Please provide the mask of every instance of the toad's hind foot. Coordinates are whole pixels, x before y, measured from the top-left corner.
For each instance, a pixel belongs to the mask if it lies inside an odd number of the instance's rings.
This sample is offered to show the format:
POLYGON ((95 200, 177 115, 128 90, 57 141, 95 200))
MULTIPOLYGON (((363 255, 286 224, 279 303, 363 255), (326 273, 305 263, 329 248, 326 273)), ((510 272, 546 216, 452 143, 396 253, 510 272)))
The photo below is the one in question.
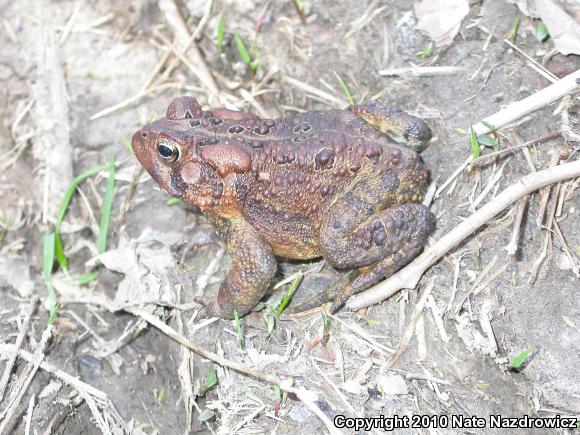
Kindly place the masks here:
POLYGON ((432 136, 429 128, 423 120, 417 117, 410 115, 396 107, 389 107, 376 100, 360 105, 356 105, 351 107, 352 112, 364 119, 369 125, 386 134, 396 141, 401 143, 405 143, 414 149, 419 152, 426 148, 432 136))

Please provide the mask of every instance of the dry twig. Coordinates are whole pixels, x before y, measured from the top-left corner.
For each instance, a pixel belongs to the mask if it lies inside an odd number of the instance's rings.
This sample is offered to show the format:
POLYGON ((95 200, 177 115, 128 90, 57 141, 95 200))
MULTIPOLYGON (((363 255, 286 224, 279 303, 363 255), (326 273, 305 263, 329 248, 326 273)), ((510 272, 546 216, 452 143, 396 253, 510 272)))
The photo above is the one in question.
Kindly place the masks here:
POLYGON ((472 127, 474 131, 478 136, 490 132, 490 129, 482 123, 485 122, 497 129, 504 127, 510 123, 522 118, 532 112, 545 106, 578 89, 580 85, 577 81, 580 77, 580 69, 573 73, 546 87, 524 99, 511 104, 504 109, 486 118, 472 127))
MULTIPOLYGON (((194 69, 197 71, 196 75, 202 84, 210 93, 209 99, 211 99, 212 94, 216 96, 219 94, 219 89, 206 62, 196 44, 190 42, 191 36, 174 0, 159 0, 159 6, 167 21, 174 31, 175 37, 181 45, 186 46, 190 44, 188 51, 190 63, 198 67, 194 69)), ((175 54, 180 53, 176 50, 175 54)))

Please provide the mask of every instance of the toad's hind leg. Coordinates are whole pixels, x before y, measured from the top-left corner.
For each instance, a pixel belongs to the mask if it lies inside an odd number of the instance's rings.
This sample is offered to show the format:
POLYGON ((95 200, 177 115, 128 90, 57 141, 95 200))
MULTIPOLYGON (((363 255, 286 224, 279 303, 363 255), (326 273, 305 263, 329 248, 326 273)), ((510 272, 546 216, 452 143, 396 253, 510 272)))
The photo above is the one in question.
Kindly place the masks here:
POLYGON ((433 226, 434 218, 428 208, 421 204, 406 202, 411 198, 416 199, 420 198, 427 178, 427 173, 416 156, 407 158, 408 160, 397 172, 385 171, 378 174, 369 174, 361 179, 347 191, 338 196, 328 210, 320 217, 318 241, 323 257, 336 269, 352 269, 341 279, 327 289, 302 303, 290 306, 292 312, 302 311, 318 306, 322 303, 332 300, 336 301, 335 307, 341 304, 350 296, 365 289, 391 274, 414 258, 421 250, 433 226))
MULTIPOLYGON (((351 231, 346 231, 338 240, 334 239, 327 248, 326 258, 335 268, 357 268, 350 271, 323 291, 304 301, 291 306, 291 312, 305 311, 316 307, 326 302, 333 301, 331 310, 334 311, 341 307, 350 296, 360 292, 379 282, 385 277, 390 276, 417 256, 422 249, 433 226, 434 218, 430 211, 422 204, 403 204, 374 214, 358 225, 351 231)), ((333 220, 341 219, 337 215, 329 222, 331 226, 333 220)))

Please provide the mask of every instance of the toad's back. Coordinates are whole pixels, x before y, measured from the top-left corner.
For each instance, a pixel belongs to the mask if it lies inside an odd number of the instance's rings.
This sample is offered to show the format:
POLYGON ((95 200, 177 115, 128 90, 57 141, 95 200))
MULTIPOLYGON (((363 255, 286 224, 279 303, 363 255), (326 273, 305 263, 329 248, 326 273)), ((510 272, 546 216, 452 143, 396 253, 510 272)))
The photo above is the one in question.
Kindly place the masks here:
POLYGON ((378 177, 390 177, 394 187, 400 183, 398 176, 411 170, 418 175, 415 186, 409 185, 408 198, 385 199, 384 207, 389 200, 406 202, 418 199, 426 171, 415 152, 408 147, 391 143, 387 137, 368 125, 364 120, 351 112, 337 110, 323 113, 313 112, 293 117, 274 120, 267 134, 262 139, 242 134, 232 139, 249 149, 252 155, 252 170, 243 174, 238 174, 236 185, 237 197, 245 217, 254 228, 267 239, 277 255, 293 258, 313 258, 321 256, 317 241, 320 224, 319 217, 332 205, 337 193, 342 194, 358 183, 367 183, 369 189, 380 188, 378 177))

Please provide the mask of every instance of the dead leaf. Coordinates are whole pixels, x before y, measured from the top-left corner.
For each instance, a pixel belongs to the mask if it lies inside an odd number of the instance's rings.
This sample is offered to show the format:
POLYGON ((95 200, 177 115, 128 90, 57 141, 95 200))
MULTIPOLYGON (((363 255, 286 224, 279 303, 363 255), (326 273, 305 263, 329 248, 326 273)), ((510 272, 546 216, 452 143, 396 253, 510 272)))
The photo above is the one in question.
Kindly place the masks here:
POLYGON ((404 395, 409 393, 409 391, 405 380, 400 374, 396 374, 379 375, 376 380, 377 388, 381 391, 383 395, 391 396, 398 395, 404 395))
POLYGON ((443 47, 452 43, 460 28, 461 22, 469 12, 468 0, 419 0, 415 2, 414 10, 418 21, 416 28, 424 32, 436 43, 438 47, 443 47))
POLYGON ((169 247, 152 238, 152 234, 147 230, 137 239, 128 240, 122 235, 118 248, 110 250, 96 257, 106 268, 125 275, 124 279, 120 282, 115 297, 114 305, 121 306, 129 303, 134 304, 145 303, 153 301, 161 301, 171 303, 175 303, 175 295, 172 289, 171 278, 178 274, 175 267, 175 260, 170 251, 169 247))
POLYGON ((555 47, 562 55, 576 54, 580 54, 580 24, 555 2, 552 0, 508 0, 509 3, 516 4, 522 13, 531 18, 540 18, 546 26, 551 38, 554 42, 555 47))
POLYGON ((367 393, 367 388, 360 384, 361 383, 354 379, 348 379, 340 386, 342 389, 351 394, 358 395, 362 395, 366 393, 367 393))

